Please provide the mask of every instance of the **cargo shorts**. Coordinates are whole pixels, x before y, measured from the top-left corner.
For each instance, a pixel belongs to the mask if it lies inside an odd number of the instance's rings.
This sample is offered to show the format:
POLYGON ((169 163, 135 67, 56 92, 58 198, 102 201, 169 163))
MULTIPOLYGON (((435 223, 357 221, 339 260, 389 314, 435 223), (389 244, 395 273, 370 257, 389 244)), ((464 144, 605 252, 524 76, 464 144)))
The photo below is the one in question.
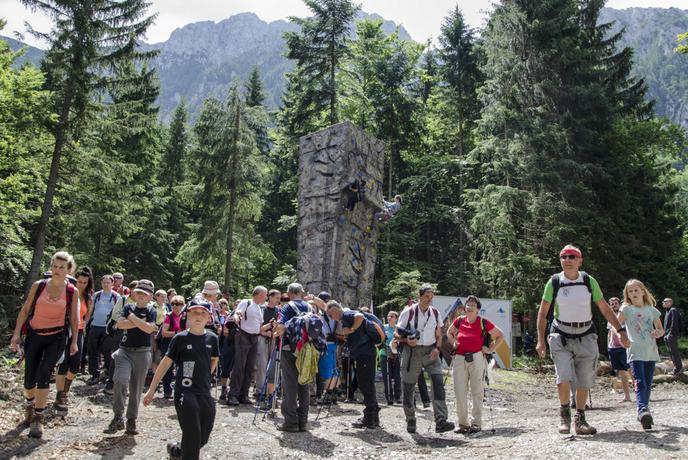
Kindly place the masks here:
POLYGON ((560 333, 552 332, 548 337, 551 357, 554 363, 556 375, 556 383, 571 382, 575 383, 578 388, 590 388, 594 385, 594 381, 598 359, 598 336, 594 333, 576 339, 564 338, 560 333))

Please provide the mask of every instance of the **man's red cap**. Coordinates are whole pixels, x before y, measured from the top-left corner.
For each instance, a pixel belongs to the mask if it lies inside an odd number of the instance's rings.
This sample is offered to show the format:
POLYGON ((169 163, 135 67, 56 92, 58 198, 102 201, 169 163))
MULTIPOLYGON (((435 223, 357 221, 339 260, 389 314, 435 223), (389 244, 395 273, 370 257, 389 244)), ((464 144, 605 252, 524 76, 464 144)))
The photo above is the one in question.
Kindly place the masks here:
POLYGON ((572 254, 580 258, 582 258, 582 254, 580 250, 574 246, 566 245, 560 252, 559 256, 567 255, 572 254))

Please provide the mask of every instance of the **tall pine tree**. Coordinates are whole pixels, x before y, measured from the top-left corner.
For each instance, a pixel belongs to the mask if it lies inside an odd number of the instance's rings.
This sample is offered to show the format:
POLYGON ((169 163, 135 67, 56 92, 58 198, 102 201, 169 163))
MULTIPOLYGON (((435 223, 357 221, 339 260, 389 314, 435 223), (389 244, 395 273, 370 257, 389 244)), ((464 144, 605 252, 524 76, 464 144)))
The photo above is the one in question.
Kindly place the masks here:
POLYGON ((38 276, 46 241, 46 235, 59 175, 60 164, 64 149, 69 143, 78 139, 79 126, 84 120, 90 108, 95 91, 119 85, 118 81, 110 72, 122 63, 149 57, 154 53, 139 51, 136 45, 155 18, 146 14, 150 3, 144 0, 129 0, 125 1, 101 0, 78 2, 63 0, 22 0, 23 4, 48 15, 54 22, 54 29, 49 33, 32 32, 49 43, 50 47, 45 56, 43 68, 47 75, 48 88, 54 92, 54 110, 58 115, 57 121, 52 128, 55 139, 50 169, 40 219, 34 233, 34 248, 31 265, 27 279, 27 289, 38 276))

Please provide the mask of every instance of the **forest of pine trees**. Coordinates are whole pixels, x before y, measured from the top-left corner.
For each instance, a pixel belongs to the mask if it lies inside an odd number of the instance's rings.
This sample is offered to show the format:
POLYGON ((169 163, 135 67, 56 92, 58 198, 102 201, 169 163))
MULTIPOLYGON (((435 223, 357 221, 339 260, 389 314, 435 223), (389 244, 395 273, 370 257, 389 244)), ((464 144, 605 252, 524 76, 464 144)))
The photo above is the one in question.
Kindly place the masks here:
POLYGON ((139 51, 135 44, 155 18, 146 0, 73 2, 23 0, 28 6, 48 9, 56 24, 44 37, 51 45, 40 68, 12 66, 18 55, 0 40, 0 327, 12 321, 27 284, 37 278, 53 251, 65 248, 97 274, 122 270, 127 279, 150 278, 159 286, 192 294, 204 279, 216 279, 232 298, 247 294, 256 283, 281 288, 295 278, 296 258, 298 137, 347 119, 386 143, 385 194, 404 196, 404 207, 381 231, 375 286, 375 303, 401 301, 421 280, 436 283, 440 294, 509 298, 520 313, 533 313, 548 275, 558 270, 557 252, 567 242, 580 246, 585 256, 584 268, 595 275, 607 296, 618 295, 628 277, 641 278, 658 296, 688 297, 688 171, 688 141, 682 129, 654 116, 644 81, 630 77, 634 51, 620 48, 608 24, 597 23, 603 0, 498 1, 483 31, 471 30, 458 7, 447 12, 436 45, 409 42, 383 32, 381 20, 353 21, 358 7, 350 0, 304 0, 312 13, 308 19, 292 18, 301 31, 287 33, 285 55, 294 62, 278 112, 268 112, 257 67, 246 82, 236 81, 222 99, 208 98, 193 118, 181 100, 168 125, 161 123, 156 103, 159 87, 155 71, 146 64, 152 55, 139 51))

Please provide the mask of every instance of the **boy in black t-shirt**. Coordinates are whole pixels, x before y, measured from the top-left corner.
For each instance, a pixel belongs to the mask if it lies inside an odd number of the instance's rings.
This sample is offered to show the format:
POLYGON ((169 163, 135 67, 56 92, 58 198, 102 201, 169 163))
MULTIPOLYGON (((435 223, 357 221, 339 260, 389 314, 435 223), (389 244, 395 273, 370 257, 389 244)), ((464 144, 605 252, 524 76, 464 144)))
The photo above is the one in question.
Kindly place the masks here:
POLYGON ((174 459, 182 458, 186 460, 199 458, 200 450, 207 442, 212 431, 216 413, 215 402, 210 393, 211 377, 215 371, 219 358, 218 335, 204 328, 212 313, 212 306, 202 298, 194 298, 187 309, 187 322, 188 330, 178 333, 172 340, 165 356, 159 364, 148 391, 144 398, 144 405, 149 405, 155 397, 155 391, 160 381, 170 367, 175 364, 174 402, 178 420, 182 431, 182 443, 168 443, 167 448, 170 457, 174 459))

